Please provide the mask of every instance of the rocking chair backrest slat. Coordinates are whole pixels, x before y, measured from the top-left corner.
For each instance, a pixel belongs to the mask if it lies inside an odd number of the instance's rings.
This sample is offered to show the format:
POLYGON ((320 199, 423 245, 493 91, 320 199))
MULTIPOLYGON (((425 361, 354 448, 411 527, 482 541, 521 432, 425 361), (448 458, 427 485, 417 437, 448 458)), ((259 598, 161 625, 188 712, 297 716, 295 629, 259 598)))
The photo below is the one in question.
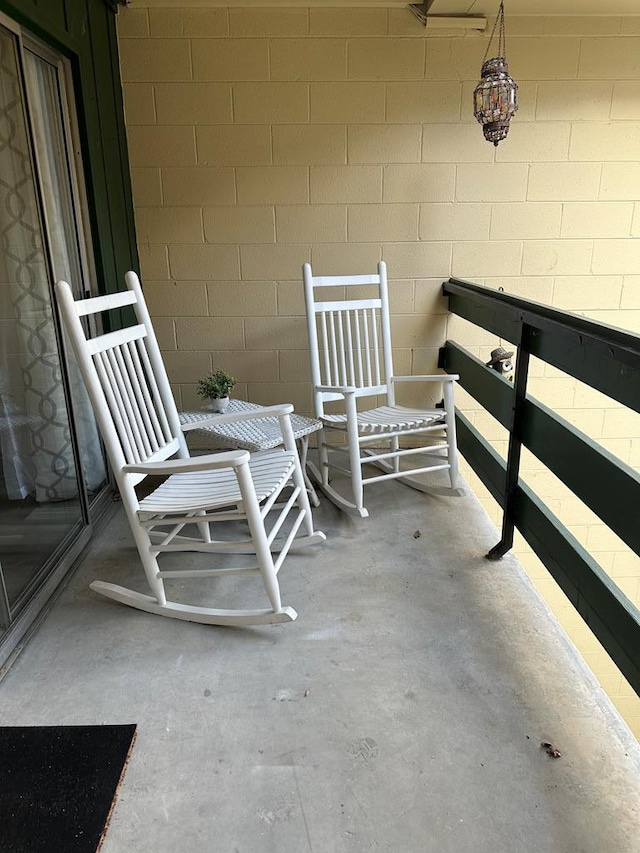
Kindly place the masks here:
POLYGON ((56 285, 60 306, 76 357, 87 386, 90 398, 117 478, 123 465, 144 462, 150 459, 162 460, 174 455, 188 456, 177 412, 138 278, 134 273, 127 273, 125 279, 129 289, 125 292, 74 302, 70 287, 62 281, 56 285), (135 325, 87 339, 84 328, 79 318, 126 305, 132 305, 138 321, 135 325))
MULTIPOLYGON (((385 263, 378 264, 378 275, 313 277, 309 264, 304 265, 303 272, 312 368, 314 386, 350 386, 362 391, 370 390, 372 395, 386 394, 389 402, 393 402, 393 390, 387 387, 387 377, 393 374, 392 364, 388 302, 385 263), (316 298, 316 288, 343 288, 344 298, 328 299, 316 298), (374 286, 376 291, 373 297, 350 298, 350 288, 374 286)), ((322 417, 324 401, 339 399, 337 393, 315 391, 316 414, 322 417)))

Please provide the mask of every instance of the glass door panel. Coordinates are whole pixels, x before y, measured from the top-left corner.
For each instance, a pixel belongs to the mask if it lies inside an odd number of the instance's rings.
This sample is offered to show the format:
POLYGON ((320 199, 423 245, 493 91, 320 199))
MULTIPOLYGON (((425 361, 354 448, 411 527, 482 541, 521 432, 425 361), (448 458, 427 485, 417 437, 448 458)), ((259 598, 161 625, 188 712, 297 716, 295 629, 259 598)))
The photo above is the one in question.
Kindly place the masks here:
MULTIPOLYGON (((25 72, 39 180, 42 194, 46 229, 54 280, 64 279, 72 286, 76 298, 82 298, 88 290, 83 237, 79 228, 78 206, 73 179, 73 162, 69 156, 70 145, 65 124, 65 104, 59 63, 54 64, 27 48, 24 52, 25 72)), ((70 346, 66 346, 74 421, 84 481, 89 497, 97 494, 107 485, 108 477, 105 458, 94 415, 78 368, 70 346)))
POLYGON ((66 371, 59 350, 58 333, 51 300, 51 265, 47 255, 48 241, 44 232, 22 83, 18 39, 0 26, 0 473, 0 562, 3 621, 14 618, 44 574, 87 522, 68 407, 66 371))

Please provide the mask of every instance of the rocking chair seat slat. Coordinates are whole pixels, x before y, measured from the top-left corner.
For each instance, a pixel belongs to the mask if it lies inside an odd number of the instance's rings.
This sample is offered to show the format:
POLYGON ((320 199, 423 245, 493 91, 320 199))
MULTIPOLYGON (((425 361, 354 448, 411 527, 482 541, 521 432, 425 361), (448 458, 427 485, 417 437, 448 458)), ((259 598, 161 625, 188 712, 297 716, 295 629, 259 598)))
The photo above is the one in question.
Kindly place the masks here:
MULTIPOLYGON (((241 503, 242 497, 236 476, 232 469, 226 469, 172 475, 149 495, 140 501, 140 512, 158 514, 169 512, 173 514, 190 513, 207 509, 241 503)), ((283 487, 290 475, 295 463, 293 453, 278 449, 252 455, 249 465, 258 501, 261 502, 283 487)))
MULTIPOLYGON (((357 420, 358 432, 366 434, 378 434, 419 429, 444 422, 444 413, 439 411, 428 411, 398 406, 384 406, 357 413, 357 420)), ((347 429, 347 413, 343 414, 324 414, 321 419, 326 425, 336 429, 347 429)))

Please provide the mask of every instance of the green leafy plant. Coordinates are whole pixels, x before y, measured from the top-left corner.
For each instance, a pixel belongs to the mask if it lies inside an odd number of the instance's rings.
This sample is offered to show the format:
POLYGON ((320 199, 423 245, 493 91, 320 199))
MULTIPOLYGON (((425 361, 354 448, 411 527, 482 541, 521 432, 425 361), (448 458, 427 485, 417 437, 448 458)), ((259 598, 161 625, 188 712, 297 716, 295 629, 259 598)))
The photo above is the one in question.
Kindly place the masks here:
POLYGON ((236 384, 235 378, 225 371, 220 369, 216 369, 211 373, 198 381, 197 390, 197 395, 205 399, 220 399, 228 396, 230 392, 236 384))

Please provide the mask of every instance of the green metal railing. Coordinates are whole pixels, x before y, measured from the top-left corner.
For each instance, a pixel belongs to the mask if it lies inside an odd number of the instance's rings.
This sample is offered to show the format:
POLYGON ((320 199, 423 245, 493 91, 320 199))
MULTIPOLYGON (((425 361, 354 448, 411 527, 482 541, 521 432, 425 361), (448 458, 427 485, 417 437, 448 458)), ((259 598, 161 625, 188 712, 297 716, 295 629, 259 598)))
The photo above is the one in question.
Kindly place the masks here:
POLYGON ((458 445, 462 453, 503 509, 502 540, 486 556, 497 560, 512 547, 515 528, 520 531, 635 690, 640 695, 640 611, 535 493, 519 477, 521 448, 527 448, 636 553, 640 554, 640 475, 526 392, 530 355, 538 358, 635 411, 640 413, 640 336, 462 280, 451 279, 442 286, 449 301, 449 311, 513 343, 518 349, 514 382, 509 382, 453 341, 447 341, 440 354, 440 366, 448 372, 460 374, 460 385, 509 431, 509 448, 506 464, 463 414, 457 412, 458 445))

